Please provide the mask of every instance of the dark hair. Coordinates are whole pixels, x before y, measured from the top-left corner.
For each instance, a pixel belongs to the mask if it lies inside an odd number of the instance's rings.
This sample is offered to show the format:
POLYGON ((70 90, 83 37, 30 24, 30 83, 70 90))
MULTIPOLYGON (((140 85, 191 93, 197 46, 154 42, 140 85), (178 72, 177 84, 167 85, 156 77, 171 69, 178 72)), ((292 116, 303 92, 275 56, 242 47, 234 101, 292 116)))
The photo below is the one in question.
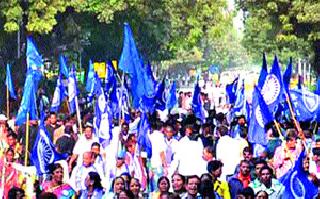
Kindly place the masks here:
POLYGON ((192 176, 187 176, 186 181, 186 185, 188 183, 190 179, 197 178, 200 182, 200 178, 196 175, 190 175, 192 176))
POLYGON ((246 152, 250 153, 248 154, 253 154, 253 152, 252 147, 248 146, 247 146, 246 147, 245 146, 243 150, 243 154, 246 152))
POLYGON ((250 187, 245 187, 247 188, 240 189, 237 193, 237 195, 242 195, 246 197, 244 198, 254 198, 254 192, 252 188, 250 187))
POLYGON ((215 171, 223 166, 223 163, 221 161, 217 160, 212 160, 214 161, 210 161, 208 164, 208 168, 207 166, 208 170, 208 172, 211 173, 215 171))
POLYGON ((11 138, 17 139, 18 137, 16 133, 15 133, 11 130, 7 135, 6 137, 8 138, 9 137, 13 137, 11 138))
POLYGON ((73 133, 73 129, 71 125, 66 125, 65 130, 65 134, 68 134, 69 135, 73 133))
POLYGON ((183 175, 179 173, 175 173, 171 176, 172 178, 177 175, 178 176, 182 179, 184 185, 186 182, 186 177, 183 175))
POLYGON ((95 146, 98 146, 100 149, 100 144, 98 142, 94 142, 91 144, 91 148, 95 146))
POLYGON ((249 166, 250 164, 251 163, 247 160, 241 160, 240 162, 240 166, 244 163, 248 164, 249 166))
POLYGON ((111 189, 110 187, 111 191, 114 191, 114 185, 116 181, 116 180, 120 179, 124 182, 122 183, 125 183, 125 180, 120 176, 118 176, 114 178, 112 182, 111 189))
POLYGON ((52 164, 48 167, 50 167, 50 172, 52 175, 54 171, 60 168, 61 169, 63 170, 63 168, 59 163, 56 163, 52 164))
POLYGON ((129 199, 134 199, 135 197, 133 193, 129 190, 123 189, 125 190, 123 190, 119 193, 124 192, 129 199))
POLYGON ((25 193, 26 192, 22 189, 17 187, 13 187, 9 190, 8 194, 8 198, 17 198, 17 196, 19 192, 22 193, 23 197, 25 193))
POLYGON ((264 166, 267 166, 267 164, 266 160, 259 158, 255 161, 255 166, 258 164, 264 164, 264 166))
POLYGON ((96 172, 89 172, 88 175, 91 181, 92 179, 93 181, 93 189, 103 189, 102 185, 101 184, 101 179, 98 173, 96 172))
POLYGON ((296 129, 290 128, 292 129, 287 129, 286 132, 285 140, 288 141, 290 141, 292 139, 296 139, 297 135, 297 133, 296 129))
POLYGON ((264 170, 268 170, 271 176, 273 175, 273 170, 268 166, 263 166, 261 169, 259 174, 261 175, 262 171, 264 170))
POLYGON ((202 174, 199 187, 199 193, 200 193, 202 197, 209 197, 209 199, 213 199, 214 197, 213 182, 212 177, 211 175, 207 173, 208 174, 202 174))
POLYGON ((7 152, 12 152, 14 155, 14 151, 11 147, 9 148, 5 151, 5 154, 9 153, 7 152))
POLYGON ((209 153, 213 156, 214 156, 214 147, 212 146, 208 146, 204 147, 204 150, 209 153))
POLYGON ((222 125, 217 128, 219 129, 217 129, 221 136, 228 135, 229 132, 227 131, 229 131, 227 126, 223 125, 222 125))
POLYGON ((255 196, 259 196, 257 195, 263 192, 268 196, 270 195, 264 190, 261 190, 257 192, 255 196))
POLYGON ((165 176, 162 176, 158 179, 157 184, 158 189, 159 188, 161 181, 164 180, 167 182, 168 186, 168 188, 167 192, 170 188, 170 183, 169 179, 165 176))
POLYGON ((42 192, 39 196, 40 199, 58 199, 58 198, 54 193, 48 192, 42 192))

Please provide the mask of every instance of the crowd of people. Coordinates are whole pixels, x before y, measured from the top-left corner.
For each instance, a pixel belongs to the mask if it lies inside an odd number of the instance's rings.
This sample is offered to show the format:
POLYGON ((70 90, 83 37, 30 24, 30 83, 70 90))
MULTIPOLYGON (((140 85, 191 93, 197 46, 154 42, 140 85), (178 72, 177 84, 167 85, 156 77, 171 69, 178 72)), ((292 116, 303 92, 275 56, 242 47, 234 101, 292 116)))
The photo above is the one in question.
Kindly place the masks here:
POLYGON ((305 125, 304 130, 299 132, 292 123, 282 124, 283 138, 271 125, 266 134, 268 141, 268 146, 258 146, 248 142, 248 125, 244 115, 236 115, 230 120, 227 113, 216 111, 204 95, 202 100, 207 113, 206 121, 201 123, 194 115, 184 95, 190 98, 189 94, 179 93, 179 108, 166 112, 158 111, 148 116, 150 127, 147 134, 152 153, 151 157, 139 140, 139 122, 142 113, 138 110, 131 110, 131 122, 114 120, 112 131, 112 139, 106 143, 101 141, 95 134, 93 122, 94 114, 90 112, 82 116, 83 132, 79 132, 79 126, 75 117, 65 114, 47 113, 45 120, 45 127, 57 151, 62 154, 68 154, 67 158, 56 162, 50 166, 50 173, 38 177, 34 169, 31 155, 38 132, 38 121, 29 121, 29 145, 26 149, 26 125, 14 126, 14 118, 8 118, 4 115, 0 114, 0 150, 1 154, 0 169, 0 185, 3 198, 22 198, 26 196, 30 198, 89 198, 93 199, 106 198, 127 198, 131 199, 146 198, 209 198, 239 198, 256 198, 260 199, 275 198, 281 198, 286 187, 278 180, 294 167, 301 152, 307 152, 302 165, 310 180, 315 186, 319 186, 320 170, 320 137, 312 132, 311 125, 305 125), (28 164, 24 165, 25 154, 28 154, 28 164))

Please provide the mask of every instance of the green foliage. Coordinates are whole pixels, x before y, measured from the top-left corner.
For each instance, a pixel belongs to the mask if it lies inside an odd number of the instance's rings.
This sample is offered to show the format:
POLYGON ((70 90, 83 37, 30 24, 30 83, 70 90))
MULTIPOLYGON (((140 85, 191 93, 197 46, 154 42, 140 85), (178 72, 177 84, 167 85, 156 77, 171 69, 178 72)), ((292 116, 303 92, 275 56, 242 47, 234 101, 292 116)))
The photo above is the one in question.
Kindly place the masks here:
MULTIPOLYGON (((261 52, 266 52, 272 54, 280 54, 286 59, 290 56, 297 58, 311 58, 312 55, 316 57, 318 53, 314 46, 315 42, 320 40, 320 1, 300 0, 275 0, 261 1, 257 0, 243 1, 238 0, 239 7, 246 11, 245 28, 245 33, 243 43, 256 60, 261 60, 261 52)), ((315 63, 315 68, 319 67, 318 64, 315 63)))

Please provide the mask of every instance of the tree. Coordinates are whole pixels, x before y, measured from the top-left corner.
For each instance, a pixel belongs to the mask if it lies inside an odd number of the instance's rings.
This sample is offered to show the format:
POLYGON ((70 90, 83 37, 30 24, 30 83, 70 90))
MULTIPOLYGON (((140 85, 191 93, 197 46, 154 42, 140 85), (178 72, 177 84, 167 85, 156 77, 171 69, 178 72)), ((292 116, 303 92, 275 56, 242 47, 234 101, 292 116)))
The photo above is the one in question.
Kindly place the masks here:
POLYGON ((319 15, 320 5, 320 1, 300 0, 270 0, 266 1, 252 0, 249 1, 239 0, 237 2, 240 8, 245 11, 245 36, 244 43, 248 50, 255 56, 261 56, 261 52, 278 53, 282 57, 288 58, 289 56, 298 57, 308 57, 313 60, 314 68, 319 75, 320 73, 320 19, 319 15))

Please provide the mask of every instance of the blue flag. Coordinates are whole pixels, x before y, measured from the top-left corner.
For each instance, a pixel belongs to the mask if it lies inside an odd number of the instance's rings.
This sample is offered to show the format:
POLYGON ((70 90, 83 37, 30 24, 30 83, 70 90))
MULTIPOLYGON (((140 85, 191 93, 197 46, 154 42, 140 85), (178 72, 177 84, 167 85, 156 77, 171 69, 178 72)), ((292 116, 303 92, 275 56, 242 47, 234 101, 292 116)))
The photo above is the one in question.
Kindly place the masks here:
POLYGON ((262 66, 259 77, 258 82, 258 86, 261 90, 263 86, 266 78, 268 74, 267 65, 266 56, 264 52, 263 54, 263 61, 262 66))
POLYGON ((298 75, 298 80, 297 89, 301 90, 302 88, 302 76, 300 75, 298 75))
POLYGON ((17 98, 15 93, 14 90, 14 89, 11 76, 10 68, 10 64, 7 64, 6 71, 6 85, 9 91, 10 95, 11 98, 15 99, 17 98))
POLYGON ((138 134, 137 141, 140 151, 144 151, 147 153, 147 157, 150 158, 151 158, 152 154, 152 149, 151 142, 148 136, 148 132, 150 131, 150 127, 147 116, 146 112, 142 111, 141 114, 141 118, 138 127, 138 134))
POLYGON ((96 133, 99 138, 100 142, 102 143, 107 140, 111 140, 112 138, 112 116, 110 112, 107 102, 105 94, 101 85, 101 82, 97 74, 98 73, 94 73, 95 77, 94 79, 98 82, 96 82, 95 90, 96 88, 95 94, 97 98, 97 101, 95 109, 96 123, 96 133))
POLYGON ((177 96, 176 83, 177 82, 173 81, 171 87, 169 91, 169 95, 167 99, 166 107, 169 111, 170 110, 175 107, 175 106, 177 103, 177 96))
POLYGON ((246 114, 246 110, 245 101, 246 103, 245 92, 244 79, 243 79, 241 87, 240 87, 236 93, 236 98, 233 109, 233 113, 236 115, 244 115, 246 114))
POLYGON ((275 113, 278 106, 283 98, 283 86, 281 73, 277 56, 275 56, 272 68, 270 72, 267 76, 264 84, 261 90, 261 94, 263 95, 265 101, 268 106, 271 113, 275 113))
POLYGON ((246 118, 247 124, 250 124, 251 111, 251 107, 249 103, 248 102, 247 100, 246 103, 246 116, 245 114, 246 118))
POLYGON ((252 100, 252 109, 248 134, 248 139, 250 143, 265 145, 267 144, 265 125, 273 120, 272 114, 269 112, 268 107, 265 102, 263 97, 260 92, 257 86, 254 87, 254 88, 252 100))
POLYGON ((52 112, 58 112, 60 107, 60 105, 64 99, 67 95, 66 94, 66 89, 62 82, 61 76, 58 76, 56 87, 54 93, 50 110, 52 112))
POLYGON ((119 102, 117 94, 117 83, 116 72, 111 61, 109 61, 107 62, 106 75, 107 73, 105 80, 105 91, 107 95, 109 100, 109 104, 113 114, 111 115, 115 116, 119 111, 119 105, 118 107, 119 102))
POLYGON ((226 85, 226 91, 228 98, 228 103, 231 104, 235 103, 236 98, 236 94, 238 82, 238 77, 230 84, 226 85))
POLYGON ((192 109, 197 119, 198 119, 202 122, 206 121, 205 120, 204 109, 201 100, 201 88, 199 87, 198 80, 196 82, 193 94, 192 107, 192 109))
POLYGON ((92 92, 93 88, 94 84, 93 86, 94 78, 94 69, 93 64, 91 60, 89 60, 88 72, 87 74, 86 89, 87 92, 92 92))
POLYGON ((76 112, 76 103, 77 89, 77 85, 76 72, 75 67, 76 66, 72 65, 71 70, 69 74, 68 83, 68 98, 69 102, 70 114, 72 114, 76 112))
POLYGON ((60 55, 59 58, 59 72, 60 76, 63 75, 66 77, 64 78, 68 78, 69 76, 68 68, 67 63, 66 57, 62 55, 60 55))
POLYGON ((119 62, 119 68, 125 73, 129 74, 131 82, 131 92, 133 100, 133 104, 132 104, 134 108, 138 108, 140 104, 140 100, 143 95, 145 94, 144 81, 142 69, 143 64, 142 63, 137 49, 135 43, 130 25, 126 22, 124 25, 124 36, 122 53, 119 62))
POLYGON ((315 197, 318 193, 318 189, 308 178, 308 173, 304 170, 303 165, 303 160, 305 157, 305 151, 302 151, 299 156, 295 163, 295 166, 291 169, 283 176, 278 180, 284 185, 284 191, 281 197, 281 198, 285 199, 298 198, 310 198, 310 199, 315 197))
POLYGON ((126 85, 126 83, 125 82, 123 86, 117 89, 117 95, 119 100, 119 104, 121 117, 126 123, 130 123, 130 117, 131 119, 130 113, 129 106, 130 108, 129 98, 129 94, 128 89, 126 85))
POLYGON ((67 155, 65 154, 60 154, 56 152, 54 145, 51 140, 49 134, 43 124, 43 122, 40 124, 37 136, 32 152, 31 159, 36 168, 39 175, 50 173, 50 165, 54 163, 54 162, 62 159, 66 159, 67 155))
POLYGON ((36 97, 36 93, 34 77, 34 76, 31 70, 27 74, 24 86, 23 94, 22 99, 18 112, 16 119, 16 123, 18 126, 26 122, 27 118, 27 113, 29 113, 29 119, 32 120, 36 120, 38 119, 37 114, 36 97))
POLYGON ((288 65, 283 75, 283 80, 284 88, 287 94, 288 93, 289 95, 290 81, 292 73, 292 59, 291 57, 288 65))
POLYGON ((319 95, 317 95, 309 91, 305 88, 303 88, 298 90, 299 89, 290 90, 291 102, 296 115, 298 121, 309 121, 315 119, 316 115, 320 108, 319 103, 320 103, 319 99, 319 95))
POLYGON ((27 37, 27 50, 26 54, 27 64, 27 73, 32 73, 34 84, 35 91, 39 90, 38 89, 38 84, 42 77, 41 67, 43 67, 43 62, 42 57, 38 51, 31 37, 27 37))

